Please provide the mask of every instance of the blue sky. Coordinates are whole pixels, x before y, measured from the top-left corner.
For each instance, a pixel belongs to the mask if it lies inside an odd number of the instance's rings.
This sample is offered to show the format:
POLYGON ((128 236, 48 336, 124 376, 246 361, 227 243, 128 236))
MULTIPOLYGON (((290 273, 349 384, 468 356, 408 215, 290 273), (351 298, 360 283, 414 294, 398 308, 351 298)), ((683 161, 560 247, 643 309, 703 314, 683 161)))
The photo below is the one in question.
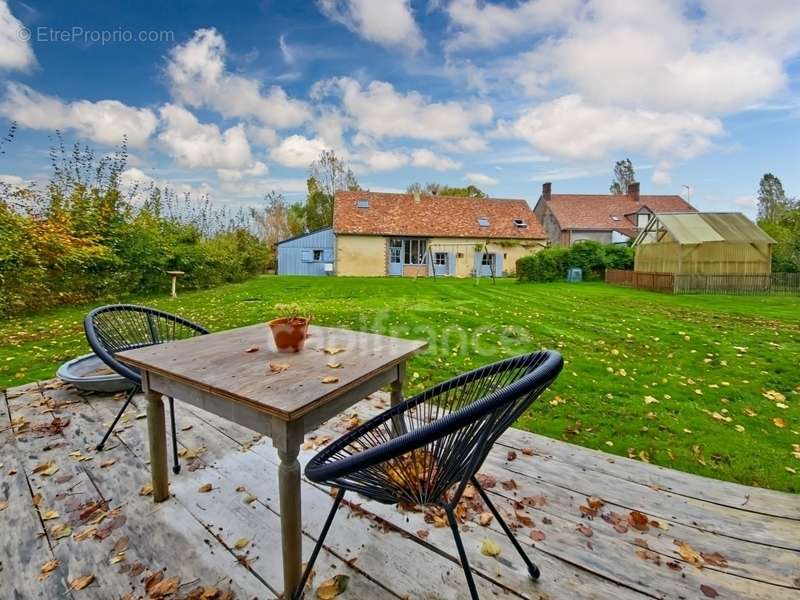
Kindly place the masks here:
POLYGON ((180 2, 0 1, 0 127, 16 120, 20 133, 0 161, 0 178, 12 183, 46 179, 51 136, 60 129, 68 141, 80 139, 105 154, 127 134, 131 157, 126 183, 153 182, 236 205, 257 204, 270 189, 282 190, 289 199, 302 198, 309 162, 327 147, 349 161, 363 186, 376 190, 402 190, 411 182, 475 183, 493 196, 537 199, 542 181, 553 181, 553 192, 607 192, 615 159, 632 158, 644 193, 684 193, 683 184, 691 185, 691 202, 704 210, 743 210, 751 215, 759 178, 767 170, 781 177, 788 194, 800 196, 800 3, 793 0, 675 0, 543 0, 484 2, 477 0, 320 0, 316 2, 180 2))

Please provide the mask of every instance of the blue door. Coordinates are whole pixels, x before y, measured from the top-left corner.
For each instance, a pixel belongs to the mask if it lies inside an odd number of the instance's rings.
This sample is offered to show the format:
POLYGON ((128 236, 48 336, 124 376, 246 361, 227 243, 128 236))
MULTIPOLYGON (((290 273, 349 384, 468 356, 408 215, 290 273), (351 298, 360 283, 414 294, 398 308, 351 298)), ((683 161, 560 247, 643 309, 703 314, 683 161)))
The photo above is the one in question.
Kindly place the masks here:
POLYGON ((392 239, 389 243, 389 257, 388 274, 391 276, 403 276, 403 241, 398 239, 392 239))
POLYGON ((475 252, 475 268, 476 272, 479 277, 491 277, 493 269, 495 276, 499 276, 502 274, 498 272, 498 258, 496 253, 491 253, 475 252))
POLYGON ((434 251, 432 254, 432 263, 429 267, 429 274, 439 276, 451 275, 451 260, 450 253, 446 252, 434 251))

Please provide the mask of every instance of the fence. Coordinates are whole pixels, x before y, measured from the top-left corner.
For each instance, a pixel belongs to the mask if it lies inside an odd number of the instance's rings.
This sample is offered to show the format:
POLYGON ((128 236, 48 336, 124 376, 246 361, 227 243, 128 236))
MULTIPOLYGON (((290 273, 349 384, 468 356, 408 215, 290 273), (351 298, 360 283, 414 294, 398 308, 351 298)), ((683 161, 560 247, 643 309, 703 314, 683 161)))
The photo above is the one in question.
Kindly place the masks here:
POLYGON ((646 272, 606 269, 606 282, 611 284, 663 292, 679 294, 701 293, 723 295, 741 295, 800 294, 800 273, 731 274, 681 274, 646 272))

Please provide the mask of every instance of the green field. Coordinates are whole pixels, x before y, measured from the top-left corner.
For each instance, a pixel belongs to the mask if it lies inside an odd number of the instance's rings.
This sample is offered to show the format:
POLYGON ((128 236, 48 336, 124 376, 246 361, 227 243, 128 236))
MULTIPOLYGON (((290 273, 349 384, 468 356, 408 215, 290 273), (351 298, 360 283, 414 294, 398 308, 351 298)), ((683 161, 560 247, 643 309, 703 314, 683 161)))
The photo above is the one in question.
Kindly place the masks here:
MULTIPOLYGON (((518 426, 574 443, 712 477, 800 493, 800 299, 792 297, 669 296, 596 284, 521 284, 508 280, 475 282, 471 280, 310 278, 266 276, 244 283, 180 295, 176 300, 165 297, 127 299, 179 313, 217 330, 269 320, 274 302, 297 301, 313 314, 316 323, 429 340, 431 349, 412 361, 408 374, 411 393, 449 376, 499 358, 542 347, 559 349, 567 363, 559 379, 518 426)), ((86 351, 81 319, 89 307, 62 309, 0 322, 0 387, 8 387, 53 376, 59 363, 86 351)))

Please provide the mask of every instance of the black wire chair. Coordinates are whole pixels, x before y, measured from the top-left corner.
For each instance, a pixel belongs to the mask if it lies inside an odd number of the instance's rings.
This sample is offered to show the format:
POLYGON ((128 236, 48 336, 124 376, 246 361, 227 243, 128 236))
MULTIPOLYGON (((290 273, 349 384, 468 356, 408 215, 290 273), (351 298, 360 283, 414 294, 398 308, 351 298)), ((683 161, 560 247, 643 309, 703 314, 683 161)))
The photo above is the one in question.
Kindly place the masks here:
POLYGON ((494 443, 555 379, 562 369, 563 361, 559 353, 545 350, 508 359, 474 370, 437 385, 373 418, 344 435, 313 457, 306 467, 305 476, 312 481, 338 487, 336 498, 294 596, 295 600, 302 597, 307 579, 346 491, 356 492, 381 503, 440 507, 446 513, 455 541, 472 599, 477 600, 478 595, 458 528, 458 522, 454 512, 468 483, 472 484, 526 564, 531 578, 539 578, 539 569, 528 557, 475 476, 494 443))
MULTIPOLYGON (((100 452, 136 393, 141 390, 142 378, 138 371, 119 362, 115 357, 116 353, 124 351, 207 334, 210 332, 198 324, 172 314, 147 307, 128 304, 119 304, 100 307, 90 312, 84 320, 84 330, 91 349, 109 368, 136 384, 129 391, 122 407, 96 449, 100 452)), ((173 398, 169 397, 170 415, 174 461, 173 470, 176 474, 180 472, 173 398)))

